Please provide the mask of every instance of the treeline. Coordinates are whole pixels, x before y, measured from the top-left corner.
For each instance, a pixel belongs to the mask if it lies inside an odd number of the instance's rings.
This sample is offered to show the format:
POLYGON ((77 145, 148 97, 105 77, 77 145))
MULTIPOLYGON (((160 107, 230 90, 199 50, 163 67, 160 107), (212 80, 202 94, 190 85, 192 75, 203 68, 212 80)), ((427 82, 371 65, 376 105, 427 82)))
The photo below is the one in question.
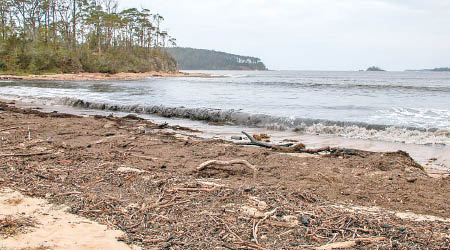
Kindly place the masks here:
POLYGON ((405 70, 408 71, 425 71, 440 72, 450 72, 450 67, 440 67, 438 68, 428 69, 412 70, 405 70))
POLYGON ((176 47, 172 47, 167 49, 170 54, 175 58, 178 63, 179 68, 183 70, 268 70, 260 58, 230 54, 211 50, 187 48, 176 47))
POLYGON ((450 72, 450 67, 442 67, 440 68, 435 68, 430 70, 430 71, 441 72, 450 72))
POLYGON ((102 72, 106 73, 160 71, 177 71, 177 63, 164 49, 167 45, 174 46, 176 41, 167 32, 162 30, 161 26, 164 19, 161 15, 152 13, 147 9, 132 9, 119 10, 117 0, 0 0, 0 71, 35 73, 52 72, 102 72))

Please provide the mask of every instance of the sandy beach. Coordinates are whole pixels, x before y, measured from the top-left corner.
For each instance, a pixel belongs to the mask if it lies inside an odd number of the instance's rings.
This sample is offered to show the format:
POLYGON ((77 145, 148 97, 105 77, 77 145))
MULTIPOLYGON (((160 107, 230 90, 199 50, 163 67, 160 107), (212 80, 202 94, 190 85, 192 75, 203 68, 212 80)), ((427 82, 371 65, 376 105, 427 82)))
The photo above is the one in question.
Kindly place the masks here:
POLYGON ((151 77, 201 77, 205 78, 216 77, 208 74, 200 73, 166 72, 157 72, 135 73, 119 73, 115 74, 97 73, 92 73, 82 72, 84 73, 72 74, 56 74, 44 75, 46 74, 38 75, 24 75, 26 76, 14 75, 0 74, 0 80, 48 80, 71 81, 91 81, 114 80, 137 80, 146 78, 151 77))
MULTIPOLYGON (((98 224, 101 232, 103 224, 110 230, 118 230, 119 241, 147 249, 305 249, 372 248, 444 248, 450 244, 449 224, 450 177, 446 174, 431 176, 404 152, 381 153, 344 149, 325 154, 303 153, 292 153, 252 146, 242 146, 221 140, 208 140, 185 134, 195 132, 188 128, 155 124, 132 115, 126 117, 102 116, 83 117, 59 113, 43 113, 37 110, 17 108, 13 103, 0 103, 0 187, 3 193, 20 192, 14 194, 46 200, 36 205, 41 210, 50 204, 67 207, 69 213, 98 224), (248 162, 254 169, 239 164, 231 166, 211 165, 202 170, 197 170, 201 164, 213 160, 230 161, 235 160, 248 162)), ((0 247, 33 234, 45 227, 34 212, 21 217, 19 213, 15 224, 7 220, 10 215, 4 205, 0 205, 0 247)), ((46 247, 52 249, 62 249, 67 242, 47 239, 37 243, 26 244, 20 247, 46 247)), ((103 240, 121 249, 130 247, 116 243, 110 232, 103 240)), ((90 243, 85 241, 79 249, 89 249, 97 241, 94 236, 90 243)))

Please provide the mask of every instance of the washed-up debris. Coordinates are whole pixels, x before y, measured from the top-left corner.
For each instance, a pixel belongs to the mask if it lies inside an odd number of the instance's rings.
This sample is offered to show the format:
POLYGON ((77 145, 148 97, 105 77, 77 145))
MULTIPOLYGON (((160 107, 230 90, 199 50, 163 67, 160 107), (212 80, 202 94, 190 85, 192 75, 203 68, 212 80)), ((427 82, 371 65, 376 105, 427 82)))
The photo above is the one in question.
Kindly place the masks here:
POLYGON ((18 216, 20 217, 14 216, 3 216, 1 217, 0 218, 0 239, 3 238, 14 236, 20 233, 26 232, 26 231, 35 226, 35 223, 33 219, 28 217, 18 216))
POLYGON ((0 187, 9 187, 26 194, 47 199, 54 204, 64 204, 74 213, 127 233, 121 240, 139 245, 146 249, 316 249, 337 249, 345 247, 364 249, 446 249, 450 245, 449 222, 439 217, 448 218, 448 192, 449 184, 447 179, 431 179, 408 157, 400 153, 387 154, 353 151, 338 152, 343 159, 335 157, 296 157, 270 148, 244 147, 218 140, 186 140, 167 133, 156 125, 144 122, 149 133, 139 133, 137 128, 145 121, 115 117, 81 118, 55 118, 28 112, 19 112, 5 108, 0 124, 0 129, 19 127, 2 134, 0 154, 5 156, 0 158, 0 187), (428 212, 435 216, 420 220, 412 214, 400 216, 387 210, 393 208, 404 211, 428 212), (356 204, 381 207, 380 211, 352 210, 347 208, 356 204), (30 141, 25 136, 28 125, 33 133, 30 141), (417 178, 415 184, 407 183, 408 178, 417 178), (257 174, 257 178, 252 179, 247 170, 257 174), (341 207, 331 206, 337 203, 347 204, 341 207), (105 121, 115 125, 105 128, 105 121), (105 138, 106 133, 117 135, 105 138))

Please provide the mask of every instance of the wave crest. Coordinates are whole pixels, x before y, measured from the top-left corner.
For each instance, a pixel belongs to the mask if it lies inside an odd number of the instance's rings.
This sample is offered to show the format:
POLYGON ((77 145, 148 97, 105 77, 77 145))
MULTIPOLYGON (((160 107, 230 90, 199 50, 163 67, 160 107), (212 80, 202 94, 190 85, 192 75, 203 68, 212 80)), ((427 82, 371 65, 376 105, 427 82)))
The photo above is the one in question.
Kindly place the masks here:
POLYGON ((150 106, 132 105, 116 105, 104 103, 89 102, 80 99, 68 98, 62 98, 57 102, 61 104, 79 108, 126 112, 157 115, 170 118, 172 117, 203 121, 224 123, 234 125, 263 127, 276 130, 281 130, 292 129, 296 131, 311 134, 334 135, 351 138, 368 139, 418 144, 438 144, 450 146, 450 130, 442 129, 422 129, 410 127, 400 127, 372 124, 360 122, 335 121, 316 119, 294 118, 277 117, 260 114, 250 114, 236 110, 225 110, 206 108, 168 107, 161 105, 150 106))

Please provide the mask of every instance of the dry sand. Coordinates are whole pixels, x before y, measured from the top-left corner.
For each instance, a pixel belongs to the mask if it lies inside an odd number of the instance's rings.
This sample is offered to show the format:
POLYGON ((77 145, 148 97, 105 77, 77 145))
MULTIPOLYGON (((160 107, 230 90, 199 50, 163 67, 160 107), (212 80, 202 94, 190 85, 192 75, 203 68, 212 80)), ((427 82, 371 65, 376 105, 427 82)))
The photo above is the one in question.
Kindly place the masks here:
POLYGON ((110 230, 106 226, 67 212, 68 207, 49 204, 46 200, 42 199, 27 197, 16 191, 7 188, 0 190, 0 219, 5 218, 21 218, 25 217, 33 221, 33 225, 23 229, 22 233, 6 238, 0 235, 0 249, 36 249, 40 247, 44 249, 71 249, 75 250, 106 249, 116 250, 123 249, 140 249, 137 247, 131 247, 117 240, 118 237, 124 236, 124 232, 117 230, 110 230))
POLYGON ((344 245, 359 249, 373 248, 388 249, 446 249, 450 244, 450 178, 447 174, 432 178, 404 152, 380 153, 346 149, 323 155, 311 154, 286 154, 279 151, 250 146, 240 146, 221 140, 206 140, 184 134, 187 128, 162 126, 131 116, 125 118, 111 117, 80 117, 57 113, 48 114, 0 103, 0 187, 9 188, 30 196, 44 198, 51 203, 69 207, 72 213, 127 233, 121 240, 148 249, 310 249, 318 248, 327 249, 344 245), (247 161, 258 168, 258 175, 253 179, 253 172, 240 166, 214 167, 201 171, 194 170, 202 163, 211 160, 237 160, 247 161))

